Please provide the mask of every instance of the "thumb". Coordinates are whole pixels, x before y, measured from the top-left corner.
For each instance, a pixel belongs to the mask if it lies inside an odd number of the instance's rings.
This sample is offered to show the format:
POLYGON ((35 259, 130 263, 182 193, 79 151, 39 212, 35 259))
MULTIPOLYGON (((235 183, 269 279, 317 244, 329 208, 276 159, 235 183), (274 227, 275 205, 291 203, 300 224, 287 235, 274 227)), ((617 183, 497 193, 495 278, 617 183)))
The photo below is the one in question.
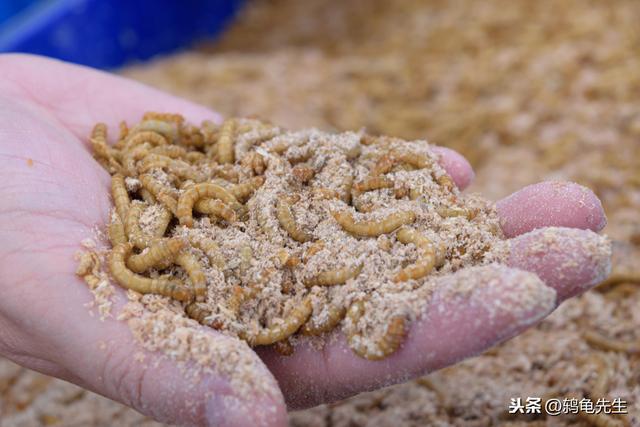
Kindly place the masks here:
POLYGON ((58 353, 59 364, 73 375, 72 381, 86 388, 127 405, 159 421, 172 424, 207 426, 286 426, 286 409, 282 395, 275 380, 254 352, 243 342, 191 324, 191 321, 166 309, 141 313, 139 302, 127 307, 136 314, 125 322, 112 319, 101 321, 93 317, 88 319, 86 309, 80 304, 71 304, 67 307, 72 311, 77 307, 85 313, 71 313, 72 318, 87 318, 87 322, 79 322, 68 332, 68 338, 63 341, 65 345, 58 353), (141 347, 137 339, 144 337, 145 348, 141 347))

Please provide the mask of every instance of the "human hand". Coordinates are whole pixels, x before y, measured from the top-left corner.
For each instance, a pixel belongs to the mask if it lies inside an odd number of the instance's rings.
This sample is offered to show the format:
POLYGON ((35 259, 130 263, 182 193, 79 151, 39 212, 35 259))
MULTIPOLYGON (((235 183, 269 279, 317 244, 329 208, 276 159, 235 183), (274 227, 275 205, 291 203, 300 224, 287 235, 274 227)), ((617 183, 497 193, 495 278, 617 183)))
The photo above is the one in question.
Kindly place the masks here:
MULTIPOLYGON (((606 246, 596 233, 606 224, 600 201, 589 191, 574 184, 544 183, 526 188, 497 203, 503 230, 512 240, 509 266, 532 271, 558 293, 554 304, 534 299, 521 301, 521 309, 516 313, 505 308, 505 296, 521 294, 524 274, 509 267, 492 270, 490 286, 481 286, 471 298, 439 301, 437 295, 424 317, 413 325, 402 348, 384 361, 373 362, 356 357, 341 338, 333 341, 321 352, 300 345, 291 357, 282 357, 265 348, 252 356, 266 368, 255 373, 275 390, 270 398, 234 394, 226 379, 210 374, 194 385, 175 365, 160 354, 147 353, 147 364, 137 363, 131 355, 140 351, 126 324, 111 318, 104 321, 88 316, 85 304, 93 299, 86 286, 74 273, 77 265, 74 256, 82 240, 92 235, 95 226, 104 227, 110 211, 109 176, 91 157, 87 142, 92 125, 101 120, 113 128, 122 119, 135 122, 149 109, 182 113, 192 122, 218 117, 209 110, 115 76, 36 57, 9 55, 0 57, 0 157, 3 161, 0 176, 0 335, 0 354, 24 366, 67 380, 121 402, 161 421, 184 424, 245 425, 259 418, 265 425, 286 425, 286 401, 291 408, 312 405, 403 380, 447 366, 517 334, 547 315, 558 303, 593 286, 608 274, 609 255, 593 251, 606 246), (108 349, 100 349, 100 343, 109 343, 108 349), (548 231, 547 226, 567 227, 548 231)), ((474 176, 469 165, 459 154, 439 147, 442 163, 460 188, 466 187, 474 176)), ((207 330, 221 342, 232 339, 207 330)), ((537 292, 551 292, 540 283, 537 292)))

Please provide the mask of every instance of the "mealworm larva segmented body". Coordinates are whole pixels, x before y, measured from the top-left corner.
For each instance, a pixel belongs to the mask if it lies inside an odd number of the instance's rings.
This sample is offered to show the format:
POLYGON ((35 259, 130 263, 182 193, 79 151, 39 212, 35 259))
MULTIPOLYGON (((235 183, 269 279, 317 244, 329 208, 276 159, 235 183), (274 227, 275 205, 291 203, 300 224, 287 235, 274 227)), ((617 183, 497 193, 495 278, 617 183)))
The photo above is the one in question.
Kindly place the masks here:
POLYGON ((441 206, 441 207, 436 208, 436 212, 443 218, 449 218, 462 216, 468 219, 468 220, 472 220, 477 214, 477 212, 466 208, 454 207, 441 206))
POLYGON ((143 294, 151 293, 163 295, 180 301, 189 302, 193 300, 194 296, 192 290, 178 282, 170 281, 166 279, 151 279, 137 274, 128 269, 125 262, 133 247, 132 243, 124 243, 116 246, 112 249, 108 259, 110 271, 116 281, 122 286, 143 294))
POLYGON ((139 132, 131 133, 127 138, 125 142, 125 147, 127 150, 131 150, 135 147, 142 144, 147 143, 154 146, 162 145, 166 145, 168 143, 166 138, 161 134, 157 132, 153 131, 141 131, 139 132))
POLYGON ((184 240, 177 238, 171 238, 169 239, 160 239, 152 243, 145 252, 138 254, 130 255, 126 261, 127 268, 136 273, 141 273, 152 268, 158 267, 159 265, 163 266, 173 261, 178 253, 184 248, 184 240))
POLYGON ((287 338, 296 332, 308 319, 312 311, 312 306, 310 298, 306 298, 299 304, 295 305, 283 323, 260 329, 256 334, 249 335, 245 332, 240 334, 241 338, 245 340, 252 346, 270 345, 287 338))
POLYGON ((137 249, 145 249, 149 244, 150 238, 144 234, 140 226, 139 221, 145 206, 142 202, 133 202, 130 207, 124 223, 125 232, 128 239, 137 249))
POLYGON ((264 176, 256 176, 242 183, 236 184, 229 188, 229 192, 239 201, 243 203, 250 198, 253 193, 264 184, 265 180, 264 176))
POLYGON ((121 121, 119 124, 119 134, 118 141, 115 145, 119 147, 117 148, 122 148, 122 144, 128 135, 129 133, 129 129, 127 124, 126 121, 121 121))
POLYGON ((392 153, 387 153, 380 157, 373 167, 370 172, 371 176, 375 176, 385 174, 391 171, 397 163, 397 159, 392 153))
POLYGON ((436 264, 436 251, 430 239, 419 233, 413 228, 404 226, 397 233, 397 238, 401 243, 406 244, 412 243, 421 250, 420 258, 413 264, 402 269, 394 278, 394 282, 399 282, 419 279, 427 275, 432 271, 436 264))
POLYGON ((197 257, 187 250, 184 250, 175 256, 175 263, 181 266, 187 273, 192 283, 195 295, 198 301, 204 300, 207 288, 206 283, 206 277, 199 261, 197 257))
POLYGON ((266 164, 263 156, 255 151, 251 151, 245 155, 242 159, 240 163, 243 167, 250 169, 257 175, 261 175, 265 172, 266 168, 266 164))
POLYGON ((241 308, 244 303, 257 296, 260 292, 260 288, 255 284, 251 284, 246 288, 239 286, 235 286, 232 288, 232 292, 226 303, 226 306, 235 317, 239 315, 241 308))
POLYGON ((223 324, 217 321, 210 319, 212 312, 206 306, 206 305, 199 302, 194 302, 185 306, 185 312, 187 316, 195 320, 202 325, 210 327, 214 329, 222 329, 223 324))
POLYGON ((228 119, 223 123, 221 127, 217 144, 218 158, 219 163, 229 164, 234 162, 234 136, 236 125, 236 121, 233 119, 228 119))
POLYGON ((403 225, 409 224, 415 221, 416 215, 411 211, 401 211, 391 213, 381 220, 355 221, 352 214, 346 210, 332 213, 337 222, 341 225, 344 230, 358 237, 376 237, 380 235, 390 233, 403 225))
POLYGON ((194 205, 198 200, 206 198, 217 198, 237 211, 240 204, 235 197, 222 187, 218 185, 209 183, 203 183, 194 185, 187 189, 179 198, 176 213, 181 225, 185 225, 188 227, 193 227, 193 209, 194 205))
POLYGON ((120 173, 122 168, 116 157, 116 151, 107 144, 107 126, 103 123, 99 123, 94 126, 91 135, 90 140, 93 150, 95 158, 111 173, 120 173))
POLYGON ((176 198, 179 193, 174 189, 164 185, 156 180, 151 174, 144 174, 139 177, 142 187, 149 191, 157 200, 168 208, 171 213, 175 214, 177 210, 177 202, 176 198))
POLYGON ((151 153, 146 156, 139 168, 140 173, 146 173, 153 169, 167 169, 169 173, 173 174, 181 178, 191 180, 197 182, 201 182, 207 178, 205 174, 197 170, 191 164, 179 159, 173 159, 163 155, 151 153))
POLYGON ((324 241, 320 240, 316 240, 318 241, 313 242, 306 250, 303 255, 303 260, 305 263, 312 257, 317 253, 324 249, 325 245, 324 241))
POLYGON ((305 335, 319 335, 330 332, 342 321, 346 313, 346 309, 342 305, 330 304, 327 309, 327 315, 321 322, 317 322, 311 317, 301 328, 300 332, 305 335))
POLYGON ((377 175, 373 175, 366 178, 365 179, 354 184, 354 190, 359 193, 381 189, 387 188, 391 188, 394 186, 394 182, 390 179, 384 176, 377 175))
POLYGON ((155 204, 156 200, 152 193, 147 190, 148 189, 142 188, 139 191, 141 198, 142 196, 143 201, 149 204, 155 204))
MULTIPOLYGON (((404 316, 393 316, 390 320, 387 326, 385 333, 374 342, 374 349, 370 349, 364 341, 361 334, 355 331, 346 335, 350 348, 359 356, 369 360, 380 360, 385 358, 397 351, 404 341, 406 333, 406 320, 404 316)), ((348 309, 346 315, 350 320, 354 329, 357 328, 357 323, 364 314, 365 308, 363 301, 355 301, 348 309)))
POLYGON ((635 354, 640 353, 640 340, 632 340, 628 341, 615 338, 611 338, 593 330, 588 330, 583 333, 584 338, 590 345, 608 351, 625 352, 623 353, 635 354))
POLYGON ((108 227, 108 235, 110 241, 113 247, 118 244, 125 243, 128 241, 127 239, 123 222, 117 214, 112 217, 108 227))
POLYGON ((276 342, 273 346, 275 351, 281 355, 284 356, 291 356, 294 352, 294 348, 289 339, 284 339, 284 340, 276 342))
POLYGON ((125 221, 130 205, 130 200, 127 189, 125 183, 123 175, 117 173, 112 176, 111 185, 111 190, 112 196, 116 210, 122 221, 125 221))
POLYGON ((153 228, 152 236, 158 238, 163 237, 166 232, 167 228, 173 217, 173 215, 169 209, 163 205, 161 207, 160 213, 158 216, 157 221, 153 228))
POLYGON ((354 266, 344 267, 325 271, 305 280, 304 283, 307 287, 318 286, 330 286, 341 285, 345 283, 349 280, 358 276, 362 270, 363 264, 361 263, 354 266))
POLYGON ((184 157, 188 154, 187 150, 186 150, 178 145, 160 145, 150 149, 149 152, 153 154, 157 154, 163 156, 169 157, 173 159, 178 159, 184 157))
POLYGON ((229 222, 235 222, 237 218, 236 212, 226 205, 225 203, 218 199, 200 199, 195 203, 194 208, 197 211, 204 214, 211 214, 223 219, 229 222))
POLYGON ((165 122, 172 122, 178 125, 183 125, 185 118, 180 114, 172 113, 150 112, 146 112, 143 116, 143 121, 155 120, 165 122))
POLYGON ((150 144, 146 143, 140 144, 131 149, 127 150, 124 156, 123 162, 125 170, 128 176, 136 176, 138 173, 137 166, 137 162, 142 159, 149 154, 150 144))
POLYGON ((296 165, 292 170, 292 176, 299 182, 303 184, 307 183, 313 179, 316 173, 315 169, 309 166, 305 165, 296 165))
POLYGON ((439 176, 435 179, 438 184, 444 188, 449 191, 453 191, 453 189, 457 187, 456 186, 453 180, 449 175, 445 173, 439 176))
POLYGON ((312 240, 313 236, 309 233, 299 227, 295 220, 291 211, 292 204, 289 198, 281 195, 277 200, 276 213, 277 218, 282 228, 288 233, 290 237, 299 242, 302 243, 312 240))
POLYGON ((203 251, 209 260, 212 265, 220 269, 224 268, 226 263, 219 250, 219 246, 215 242, 215 241, 209 238, 190 236, 189 237, 189 241, 192 246, 203 251))

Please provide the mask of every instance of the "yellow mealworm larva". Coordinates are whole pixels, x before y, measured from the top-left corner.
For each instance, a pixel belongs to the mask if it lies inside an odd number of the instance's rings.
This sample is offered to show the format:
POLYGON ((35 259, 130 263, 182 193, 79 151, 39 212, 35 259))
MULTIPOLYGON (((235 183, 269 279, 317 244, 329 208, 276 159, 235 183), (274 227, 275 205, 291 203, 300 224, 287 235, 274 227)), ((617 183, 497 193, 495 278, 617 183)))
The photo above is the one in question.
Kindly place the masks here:
POLYGON ((164 156, 175 159, 185 157, 188 153, 185 148, 179 146, 173 145, 163 145, 161 146, 157 146, 150 149, 150 153, 164 156))
POLYGON ((175 263, 182 267, 187 273, 193 286, 195 295, 198 301, 204 300, 207 288, 206 283, 206 277, 198 258, 189 251, 184 250, 177 255, 175 259, 175 263))
POLYGON ((453 180, 449 175, 445 173, 445 174, 439 176, 435 179, 438 184, 444 188, 449 191, 453 191, 453 189, 457 187, 456 186, 453 180))
POLYGON ((144 203, 138 202, 133 202, 130 207, 124 223, 125 232, 128 239, 133 245, 139 249, 144 249, 149 245, 150 237, 144 234, 139 224, 140 218, 145 207, 144 203))
POLYGON ((150 145, 147 143, 142 143, 127 151, 124 157, 124 167, 126 171, 129 176, 136 176, 138 173, 137 167, 137 162, 142 159, 149 154, 150 145))
POLYGON ((233 119, 227 119, 222 125, 220 131, 217 145, 218 157, 218 162, 225 164, 234 163, 234 134, 236 125, 236 121, 233 119))
POLYGON ((227 299, 226 306, 236 318, 239 315, 242 305, 247 301, 257 296, 260 292, 260 288, 255 284, 251 284, 246 288, 237 285, 233 287, 230 297, 227 299))
POLYGON ((290 199, 284 196, 280 196, 277 201, 276 214, 278 220, 281 226, 289 235, 293 239, 301 243, 303 243, 313 239, 312 235, 299 227, 295 220, 291 211, 291 203, 290 199))
POLYGON ((140 254, 135 254, 128 257, 126 264, 129 269, 136 273, 141 273, 152 268, 155 268, 161 265, 163 266, 173 261, 178 253, 184 248, 184 241, 178 238, 172 238, 170 239, 160 239, 152 243, 146 251, 140 254))
POLYGON ((212 239, 203 237, 197 237, 190 235, 189 237, 189 241, 192 246, 203 251, 209 260, 212 265, 220 269, 224 268, 226 263, 219 250, 219 246, 212 239))
POLYGON ((194 296, 191 289, 177 282, 161 278, 157 279, 148 278, 137 274, 133 272, 126 267, 125 260, 131 252, 133 245, 130 243, 124 243, 114 247, 108 257, 110 271, 116 281, 122 286, 143 294, 151 293, 158 294, 170 297, 179 301, 189 302, 193 300, 194 296))
POLYGON ((121 174, 116 174, 112 176, 111 185, 111 190, 112 196, 116 210, 122 221, 126 219, 130 205, 130 199, 125 185, 124 178, 121 174))
POLYGON ((207 308, 205 304, 198 302, 194 302, 185 306, 185 312, 187 316, 195 320, 202 325, 210 327, 214 329, 222 329, 223 324, 218 321, 212 320, 210 318, 212 311, 207 308))
POLYGON ((205 144, 204 136, 198 127, 192 125, 188 125, 181 128, 179 132, 179 143, 185 146, 194 147, 203 147, 205 144))
POLYGON ((608 351, 613 351, 634 354, 640 353, 640 340, 631 340, 629 341, 608 337, 600 333, 593 330, 588 330, 583 333, 584 339, 592 346, 608 351))
POLYGON ((241 166, 251 170, 257 175, 262 175, 266 169, 266 165, 264 157, 256 151, 251 151, 244 156, 240 162, 241 166))
POLYGON ((243 203, 250 198, 253 193, 264 184, 265 180, 264 176, 256 176, 242 183, 236 184, 229 188, 229 192, 239 201, 243 203))
POLYGON ((292 175, 299 183, 305 184, 312 180, 316 173, 315 169, 309 166, 305 165, 296 165, 292 170, 292 175))
POLYGON ((214 198, 219 199, 226 204, 230 206, 238 212, 238 205, 243 206, 238 203, 235 197, 222 187, 218 185, 210 183, 201 183, 190 187, 179 197, 176 213, 181 225, 185 225, 189 227, 193 227, 193 206, 198 200, 206 198, 214 198))
POLYGON ((312 256, 324 249, 325 245, 324 241, 320 240, 316 240, 318 241, 313 242, 306 250, 303 255, 303 262, 307 262, 312 256))
POLYGON ((363 268, 363 264, 361 263, 355 266, 345 267, 330 270, 322 272, 304 281, 304 283, 307 287, 318 286, 331 286, 343 284, 349 280, 358 276, 363 268))
POLYGON ((415 229, 408 227, 402 227, 397 233, 398 240, 404 244, 412 243, 421 250, 420 258, 413 264, 402 269, 394 278, 395 283, 409 280, 416 280, 425 276, 431 272, 435 266, 436 262, 436 255, 434 246, 427 237, 419 233, 415 229))
POLYGON ((595 380, 591 388, 588 392, 588 395, 594 400, 605 396, 608 391, 609 385, 612 375, 612 369, 605 355, 599 352, 592 352, 585 357, 578 359, 586 364, 590 362, 596 366, 595 368, 593 377, 595 380))
POLYGON ((206 158, 205 154, 199 151, 191 151, 187 153, 186 154, 184 159, 193 164, 201 161, 206 158))
POLYGON ((144 174, 139 177, 142 187, 148 190, 157 200, 159 202, 166 206, 174 215, 177 210, 177 202, 176 197, 179 193, 175 189, 167 186, 159 182, 152 176, 148 174, 144 174))
POLYGON ((411 211, 403 211, 391 213, 381 220, 355 221, 352 214, 345 210, 344 211, 332 213, 337 222, 341 225, 343 229, 352 234, 359 237, 375 237, 392 232, 401 226, 407 224, 414 222, 416 218, 415 214, 411 211))
POLYGON ((197 211, 204 214, 212 214, 229 222, 235 222, 237 217, 236 216, 236 212, 220 200, 216 199, 200 199, 195 203, 194 208, 197 211))
POLYGON ((319 335, 330 332, 342 321, 346 313, 346 309, 340 305, 331 304, 326 308, 327 313, 326 317, 320 322, 314 321, 313 317, 308 320, 301 328, 300 332, 305 335, 319 335))
MULTIPOLYGON (((404 316, 393 316, 390 320, 387 326, 385 333, 374 342, 374 349, 369 349, 360 333, 355 332, 347 334, 347 338, 350 348, 359 356, 369 360, 380 360, 386 358, 397 350, 403 342, 406 334, 406 320, 404 316)), ((364 301, 355 301, 348 309, 346 315, 352 323, 355 329, 358 322, 364 314, 364 301)))
POLYGON ((173 214, 171 212, 166 206, 162 205, 156 223, 153 227, 152 236, 158 238, 162 237, 165 235, 167 228, 169 224, 173 218, 173 214))
POLYGON ((148 189, 142 188, 139 191, 141 198, 142 196, 143 201, 149 204, 155 204, 156 200, 152 193, 147 190, 148 189))
POLYGON ((206 174, 201 172, 185 161, 179 159, 175 159, 159 154, 149 154, 144 159, 139 169, 140 173, 146 173, 153 169, 167 169, 169 173, 173 174, 181 178, 192 180, 196 182, 200 182, 206 179, 206 174))
POLYGON ((90 140, 94 154, 94 157, 111 173, 117 173, 121 172, 122 168, 115 157, 116 151, 107 144, 107 126, 103 123, 99 123, 94 126, 91 135, 90 140))
POLYGON ((112 247, 122 243, 126 243, 128 241, 126 235, 124 225, 122 221, 118 215, 113 215, 111 219, 110 223, 108 227, 108 234, 112 247))
POLYGON ((395 185, 392 180, 383 176, 376 175, 374 176, 370 176, 361 181, 354 184, 354 190, 360 193, 375 190, 387 188, 391 188, 395 185))
POLYGON ((296 332, 308 319, 312 311, 312 306, 310 298, 305 298, 300 304, 296 304, 286 318, 283 323, 278 324, 263 328, 255 334, 249 335, 245 332, 240 333, 240 337, 248 342, 251 346, 270 345, 287 338, 296 332))
POLYGON ((274 344, 273 347, 276 352, 283 356, 291 356, 294 352, 294 348, 289 339, 286 339, 279 341, 274 344))
POLYGON ((141 144, 148 143, 155 146, 164 145, 168 143, 166 138, 161 134, 157 132, 153 131, 139 131, 141 132, 131 133, 125 142, 125 148, 130 151, 134 147, 141 144))
POLYGON ((164 136, 168 142, 176 142, 178 135, 178 131, 176 123, 172 123, 162 120, 149 119, 147 120, 143 120, 132 129, 131 128, 130 134, 138 133, 146 131, 151 131, 155 132, 164 136))
POLYGON ((421 169, 430 168, 433 164, 431 160, 428 156, 419 154, 411 153, 404 154, 399 154, 398 158, 400 162, 408 164, 416 168, 417 169, 421 169))
POLYGON ((370 172, 371 176, 375 176, 388 173, 393 169, 397 162, 397 158, 391 153, 387 153, 380 157, 373 167, 370 172))
POLYGON ((129 133, 129 129, 127 124, 124 120, 119 123, 119 133, 118 142, 115 144, 121 148, 122 148, 122 144, 128 135, 129 133))
POLYGON ((443 218, 448 218, 457 217, 461 216, 471 220, 477 215, 477 212, 466 208, 456 207, 441 206, 436 208, 436 212, 443 218))
POLYGON ((184 123, 185 118, 181 114, 171 113, 150 112, 146 112, 143 116, 143 121, 154 120, 166 122, 172 122, 178 125, 184 123))

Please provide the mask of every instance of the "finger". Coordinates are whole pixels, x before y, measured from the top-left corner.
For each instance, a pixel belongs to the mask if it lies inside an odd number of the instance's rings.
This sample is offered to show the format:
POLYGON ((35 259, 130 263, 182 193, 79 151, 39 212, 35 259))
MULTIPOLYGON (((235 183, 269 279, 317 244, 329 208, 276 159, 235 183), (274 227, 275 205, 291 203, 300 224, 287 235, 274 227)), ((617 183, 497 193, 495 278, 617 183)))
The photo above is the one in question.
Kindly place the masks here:
POLYGON ((50 114, 81 140, 86 140, 96 122, 104 122, 111 128, 117 129, 119 121, 138 122, 145 111, 174 112, 182 113, 190 122, 199 123, 205 119, 219 121, 221 117, 207 108, 122 77, 89 68, 39 56, 19 54, 0 55, 0 89, 18 98, 29 99, 42 107, 42 114, 50 114))
POLYGON ((470 164, 465 157, 450 148, 438 146, 434 146, 432 149, 440 156, 440 164, 451 176, 459 189, 463 190, 469 186, 475 177, 475 174, 470 164))
POLYGON ((517 237, 510 241, 511 253, 508 263, 512 267, 534 272, 549 286, 553 287, 557 291, 559 302, 583 292, 599 283, 607 277, 611 270, 611 242, 606 238, 588 230, 549 227, 535 230, 517 237))
MULTIPOLYGON (((101 322, 96 313, 90 315, 87 308, 89 297, 86 285, 64 272, 74 268, 75 261, 65 253, 69 250, 54 252, 31 258, 49 275, 46 281, 35 273, 29 279, 32 283, 21 283, 24 287, 3 293, 3 298, 11 300, 36 287, 56 289, 43 296, 31 298, 27 308, 12 304, 8 317, 16 319, 17 329, 22 336, 15 340, 20 348, 9 353, 17 362, 50 375, 54 375, 127 405, 161 422, 183 425, 242 426, 248 425, 273 426, 286 426, 286 409, 276 381, 258 357, 245 343, 201 327, 195 331, 184 326, 185 320, 179 315, 156 316, 149 314, 147 319, 133 318, 127 322, 119 321, 111 317, 101 322), (37 314, 46 313, 47 323, 36 326, 23 324, 34 322, 29 313, 37 314), (148 344, 145 350, 135 336, 145 340, 148 344), (60 268, 49 268, 49 263, 56 263, 60 268), (154 348, 168 348, 165 353, 154 348)), ((112 313, 122 313, 122 306, 127 297, 118 291, 116 303, 111 309, 112 313)))
POLYGON ((388 358, 380 361, 370 361, 359 357, 350 350, 342 333, 329 339, 321 351, 309 343, 297 345, 293 356, 283 357, 269 349, 262 349, 260 354, 276 377, 290 406, 299 408, 346 397, 355 393, 385 386, 406 380, 446 366, 478 353, 495 344, 519 333, 545 316, 555 307, 555 291, 546 285, 534 274, 496 264, 487 266, 466 269, 438 280, 436 293, 428 304, 421 319, 412 324, 402 347, 388 358))
POLYGON ((606 225, 606 218, 601 202, 591 190, 575 183, 567 182, 548 181, 528 186, 499 201, 496 206, 503 231, 507 237, 513 237, 538 228, 551 226, 584 229, 599 231, 606 225))

